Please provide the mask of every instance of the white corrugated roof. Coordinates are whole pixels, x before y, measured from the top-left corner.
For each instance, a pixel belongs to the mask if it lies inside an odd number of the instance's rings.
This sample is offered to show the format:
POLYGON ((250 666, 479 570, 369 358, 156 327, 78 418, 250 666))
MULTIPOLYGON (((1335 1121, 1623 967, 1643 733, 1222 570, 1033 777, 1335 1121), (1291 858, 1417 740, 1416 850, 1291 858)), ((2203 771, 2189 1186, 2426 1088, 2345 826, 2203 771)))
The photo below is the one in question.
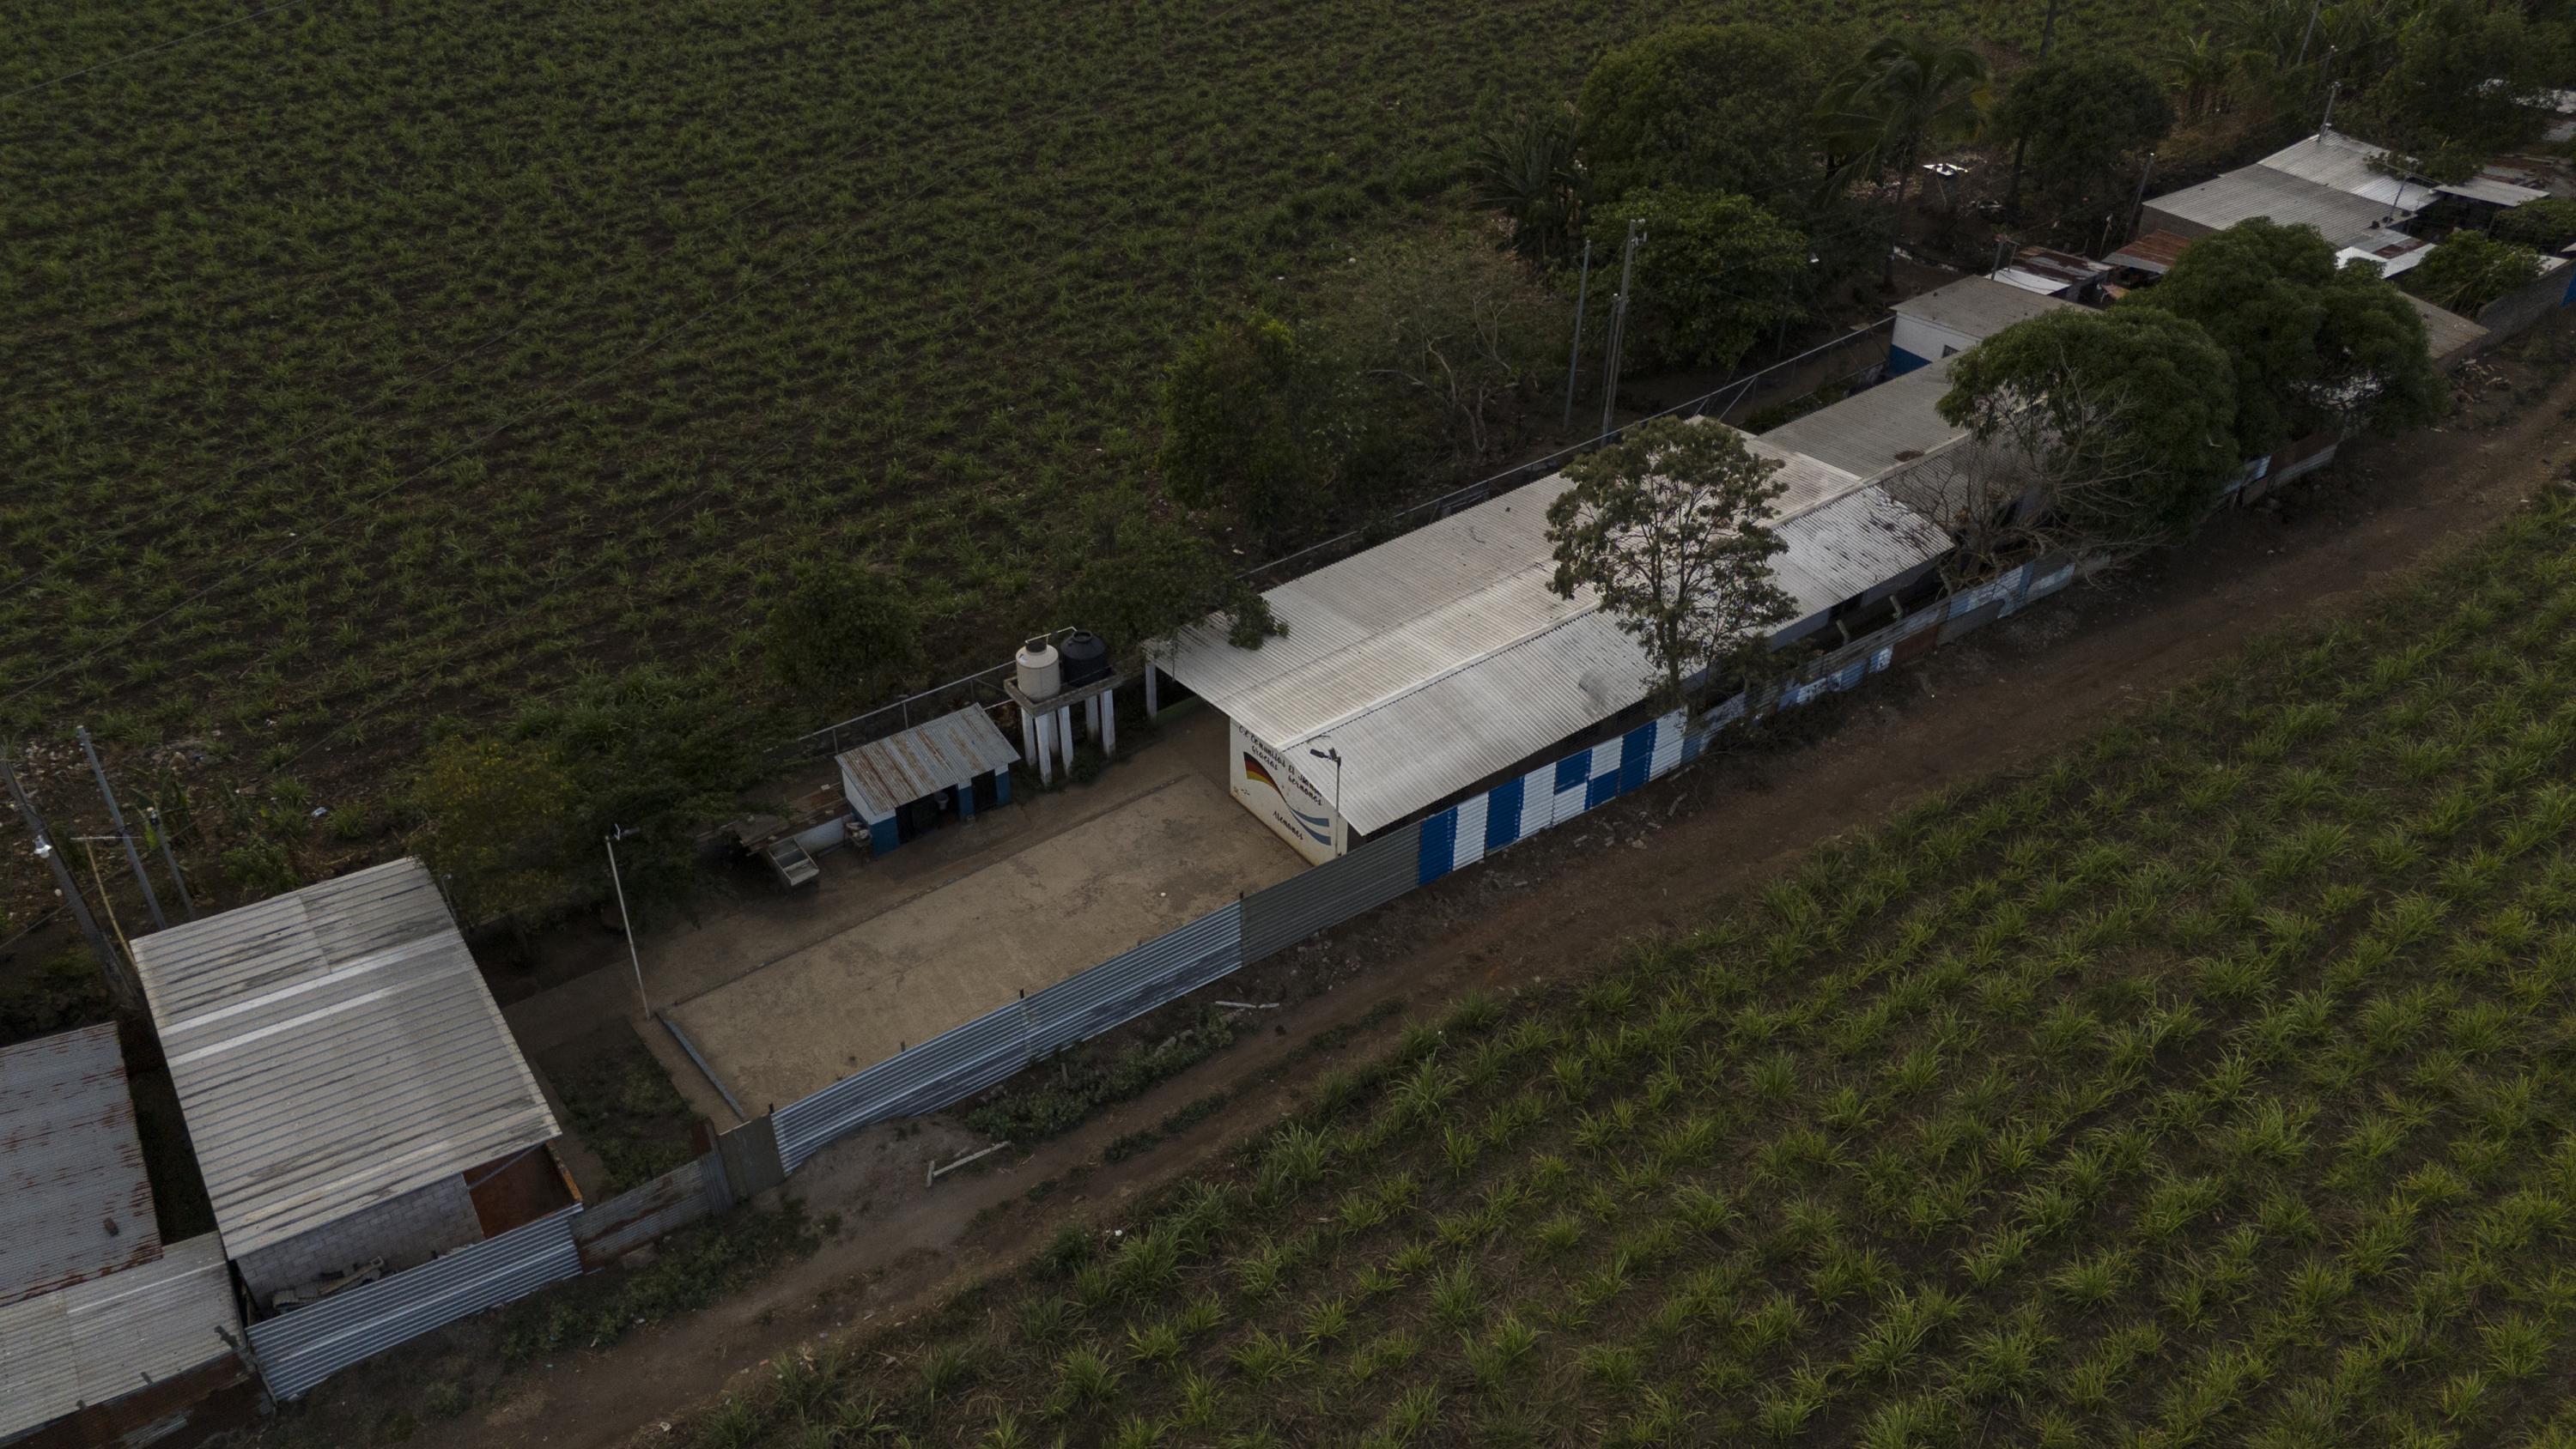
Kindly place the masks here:
POLYGON ((2282 225, 2309 225, 2336 244, 2389 221, 2403 219, 2412 209, 2399 208, 2260 164, 2240 168, 2195 186, 2150 199, 2147 209, 2215 232, 2260 215, 2282 225))
POLYGON ((2361 198, 2377 205, 2409 213, 2422 210, 2435 199, 2434 187, 2394 175, 2376 165, 2389 154, 2385 149, 2336 132, 2324 131, 2288 145, 2255 164, 2361 198))
POLYGON ((215 1234, 207 1234, 168 1246, 159 1260, 0 1308, 0 1439, 46 1423, 89 1405, 101 1404, 210 1363, 233 1351, 222 1336, 242 1337, 225 1258, 215 1234))
POLYGON ((559 1130, 425 867, 407 858, 134 940, 134 954, 224 1242, 238 1258, 374 1204, 560 1135, 559 1130))
POLYGON ((842 753, 838 758, 846 796, 861 818, 871 824, 892 818, 898 808, 953 786, 964 786, 978 775, 1007 768, 1021 757, 983 707, 971 707, 842 753))
MULTIPOLYGON (((1344 756, 1341 809, 1355 830, 1371 832, 1641 701, 1651 672, 1643 653, 1581 590, 1571 601, 1555 595, 1545 513, 1571 482, 1559 473, 1270 590, 1265 596, 1289 633, 1248 651, 1229 644, 1222 620, 1184 630, 1158 652, 1156 663, 1270 746, 1291 753, 1328 735, 1344 756)), ((1938 555, 1950 541, 1893 500, 1841 470, 1757 438, 1746 440, 1756 453, 1782 461, 1779 533, 1789 550, 1773 564, 1804 618, 1938 555)))
POLYGON ((0 1049, 0 1305, 152 1261, 163 1251, 115 1024, 107 1023, 0 1049))
POLYGON ((1955 358, 1946 358, 1901 375, 1771 429, 1762 440, 1809 455, 1866 480, 1924 456, 1967 432, 1941 418, 1936 405, 1950 387, 1949 374, 1955 358))
MULTIPOLYGON (((2077 304, 1992 278, 1971 276, 1895 304, 1894 313, 1982 340, 2014 324, 2077 304)), ((2056 281, 2049 290, 2067 283, 2056 281)))

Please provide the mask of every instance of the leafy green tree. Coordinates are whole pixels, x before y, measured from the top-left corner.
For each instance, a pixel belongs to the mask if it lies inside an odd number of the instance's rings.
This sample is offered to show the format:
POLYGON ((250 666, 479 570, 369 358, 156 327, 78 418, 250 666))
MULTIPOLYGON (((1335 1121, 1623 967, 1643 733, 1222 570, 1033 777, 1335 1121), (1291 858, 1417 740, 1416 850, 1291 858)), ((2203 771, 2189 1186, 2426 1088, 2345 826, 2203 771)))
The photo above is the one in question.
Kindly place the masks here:
POLYGON ((736 699, 717 670, 682 672, 651 664, 583 676, 562 698, 529 706, 512 722, 511 738, 546 750, 573 787, 567 874, 599 899, 610 893, 601 841, 615 827, 629 832, 617 845, 629 904, 642 915, 685 902, 693 893, 697 842, 708 826, 744 810, 740 794, 765 779, 765 749, 778 732, 775 718, 736 699))
POLYGON ((1330 479, 1330 461, 1315 435, 1320 386, 1318 371, 1292 327, 1257 309, 1245 318, 1220 322, 1190 341, 1169 367, 1164 384, 1164 436, 1158 459, 1163 481, 1175 499, 1193 508, 1231 510, 1258 533, 1276 536, 1330 479))
MULTIPOLYGON (((1853 174, 1880 174, 1892 167, 1897 175, 1893 230, 1902 237, 1908 218, 1914 172, 1925 154, 1975 138, 1980 128, 1991 74, 1984 57, 1963 45, 1890 34, 1870 46, 1857 63, 1826 89, 1816 111, 1819 126, 1853 174)), ((1883 263, 1883 277, 1892 279, 1893 249, 1883 263)))
POLYGON ((1628 194, 1615 207, 1597 210, 1593 224, 1596 254, 1616 255, 1630 219, 1641 221, 1646 236, 1638 255, 1634 291, 1636 355, 1674 366, 1729 368, 1776 326, 1800 313, 1810 251, 1805 237, 1742 195, 1664 185, 1628 194))
POLYGON ((2019 76, 1987 117, 1995 133, 2015 143, 2014 193, 2025 173, 2039 188, 2067 203, 2080 203, 2124 187, 2129 157, 2154 147, 2173 127, 2175 116, 2162 85, 2138 63, 2117 52, 2097 52, 2040 61, 2019 76))
POLYGON ((911 594, 887 573, 849 561, 807 561, 794 566, 789 590, 769 609, 765 629, 766 658, 773 678, 801 702, 828 710, 857 709, 898 688, 924 662, 919 615, 911 594))
POLYGON ((1620 441, 1587 453, 1566 469, 1570 486, 1550 504, 1548 519, 1554 564, 1551 587, 1568 600, 1589 589, 1622 631, 1639 642, 1656 673, 1649 683, 1665 704, 1686 703, 1690 682, 1729 660, 1761 655, 1771 629, 1795 616, 1795 601, 1777 584, 1771 559, 1786 548, 1767 525, 1773 503, 1786 488, 1773 477, 1781 464, 1753 453, 1738 432, 1719 423, 1658 419, 1628 428, 1620 441))
POLYGON ((2510 209, 2496 218, 2492 234, 2497 240, 2521 244, 2542 252, 2554 252, 2576 240, 2576 200, 2551 197, 2510 209))
POLYGON ((1203 536, 1178 520, 1157 513, 1141 495, 1124 489, 1093 505, 1088 518, 1092 547, 1066 592, 1067 617, 1100 635, 1114 650, 1124 653, 1223 611, 1231 616, 1230 640, 1240 647, 1257 649, 1265 638, 1285 633, 1258 592, 1236 576, 1237 568, 1203 536))
POLYGON ((1581 148, 1604 200, 1644 187, 1675 185, 1769 196, 1778 191, 1810 188, 1821 178, 1820 155, 1810 121, 1811 105, 1828 78, 1842 43, 1831 32, 1750 23, 1683 26, 1657 32, 1607 51, 1586 76, 1577 98, 1581 148))
POLYGON ((2355 70, 2366 86, 2354 117, 2373 138, 2413 157, 2413 168, 2437 182, 2463 179, 2494 154, 2535 139, 2543 123, 2524 98, 2545 87, 2566 84, 2567 41, 2560 28, 2533 24, 2520 6, 2477 0, 2427 0, 2396 32, 2393 61, 2383 69, 2355 70))
POLYGON ((565 903, 573 893, 567 878, 568 843, 578 807, 573 784, 543 743, 456 734, 430 744, 408 791, 409 804, 421 821, 410 846, 444 885, 467 925, 508 917, 524 928, 565 903))
MULTIPOLYGON (((1541 382, 1562 380, 1573 309, 1520 259, 1467 228, 1449 227, 1404 234, 1368 246, 1322 287, 1307 333, 1326 372, 1349 383, 1323 431, 1347 491, 1357 492, 1376 480, 1370 463, 1387 444, 1369 430, 1399 427, 1445 439, 1453 461, 1481 465, 1497 453, 1541 382)), ((1363 497, 1351 500, 1365 508, 1379 500, 1363 497)))
POLYGON ((2491 303, 2537 277, 2540 257, 2533 248, 2516 242, 2500 240, 2480 232, 2461 229, 2433 248, 2417 266, 2403 274, 2403 287, 2432 304, 2471 317, 2491 303))
POLYGON ((2430 360, 2420 315, 2373 269, 2338 269, 2335 248, 2312 228, 2255 218, 2194 242, 2163 280, 2122 300, 2118 308, 2150 307, 2198 322, 2229 355, 2236 377, 2236 432, 2241 456, 2256 458, 2318 428, 2393 430, 2436 417, 2446 392, 2430 360))
POLYGON ((2204 328, 2170 313, 2140 308, 2101 312, 2079 309, 2052 312, 2011 326, 1953 359, 1940 411, 1953 424, 1968 427, 1978 447, 1966 450, 1956 470, 1937 470, 1945 514, 1968 555, 1990 563, 2015 546, 2063 547, 2113 558, 2178 543, 2195 529, 2241 464, 2234 433, 2235 392, 2232 363, 2204 328))
POLYGON ((1570 113, 1543 110, 1493 128, 1471 152, 1467 166, 1476 202, 1506 217, 1512 223, 1514 250, 1543 267, 1566 261, 1581 239, 1583 214, 1589 191, 1588 175, 1577 160, 1575 127, 1570 113))

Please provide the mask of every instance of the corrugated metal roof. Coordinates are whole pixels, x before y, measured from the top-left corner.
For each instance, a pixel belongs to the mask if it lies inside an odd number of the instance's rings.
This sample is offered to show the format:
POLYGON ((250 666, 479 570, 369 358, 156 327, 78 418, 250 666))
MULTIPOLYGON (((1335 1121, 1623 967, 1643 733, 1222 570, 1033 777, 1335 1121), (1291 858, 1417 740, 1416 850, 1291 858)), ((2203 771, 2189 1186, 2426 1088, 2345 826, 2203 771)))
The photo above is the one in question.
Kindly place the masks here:
POLYGON ((2374 229, 2348 240, 2337 254, 2338 267, 2354 261, 2368 261, 2380 267, 2382 276, 2392 278, 2421 264, 2433 245, 2431 241, 2391 229, 2374 229))
POLYGON ((1924 456, 1966 433, 1940 417, 1936 405, 1949 388, 1949 371, 1954 359, 1944 359, 1868 388, 1841 401, 1778 426, 1764 435, 1765 441, 1809 455, 1863 479, 1874 479, 1891 469, 1924 456))
POLYGON ((1897 314, 1982 340, 2016 323, 2078 304, 1994 279, 1972 275, 1896 304, 1892 310, 1897 314))
POLYGON ((847 798, 863 820, 873 823, 891 818, 900 807, 953 786, 962 786, 980 774, 1007 768, 1021 757, 983 708, 971 707, 845 752, 838 757, 847 798))
POLYGON ((2336 132, 2322 131, 2263 158, 2255 164, 2364 199, 2375 204, 2409 213, 2422 210, 2434 200, 2435 190, 2429 185, 2390 174, 2375 164, 2388 155, 2387 149, 2336 132))
POLYGON ((225 1245, 238 1258, 354 1212, 559 1135, 559 1130, 425 867, 407 858, 134 940, 134 954, 225 1245))
POLYGON ((111 1022, 0 1049, 0 1305, 159 1258, 162 1245, 116 1029, 111 1022))
POLYGON ((2489 329, 2473 321, 2438 307, 2412 295, 2401 292, 2424 321, 2428 336, 2428 350, 2435 363, 2443 363, 2487 335, 2489 329))
POLYGON ((2509 208, 2548 198, 2552 194, 2543 188, 2525 183, 2536 178, 2487 166, 2478 175, 2462 182, 2445 184, 2437 188, 2441 193, 2509 208))
MULTIPOLYGON (((1340 807, 1355 830, 1373 831, 1643 700, 1650 671, 1645 656, 1584 590, 1570 601, 1554 594, 1545 512, 1571 483, 1560 473, 1268 591, 1266 598, 1290 632, 1252 651, 1233 647, 1218 621, 1185 630, 1157 655, 1158 664, 1272 747, 1291 752, 1327 736, 1344 757, 1340 807)), ((1758 454, 1784 460, 1778 531, 1789 551, 1774 560, 1780 584, 1799 601, 1800 617, 1831 606, 1944 551, 1950 542, 1894 500, 1838 469, 1760 438, 1747 440, 1758 454)))
POLYGON ((2052 248, 2034 246, 2021 248, 2012 262, 1991 274, 1991 280, 2046 296, 2052 296, 2084 287, 2098 279, 2108 270, 2108 265, 2052 248))
POLYGON ((2173 232, 2157 230, 2145 233, 2104 259, 2109 266, 2133 268, 2161 275, 2170 270, 2192 239, 2173 232))
POLYGON ((214 1361, 233 1351, 222 1335, 243 1338, 223 1251, 215 1235, 207 1234, 168 1246, 159 1260, 0 1308, 0 1439, 39 1426, 89 1405, 101 1404, 214 1361))
POLYGON ((2403 219, 2405 213, 2382 203, 2257 164, 2232 171, 2204 183, 2149 200, 2149 211, 2216 231, 2260 215, 2282 224, 2309 225, 2337 244, 2387 221, 2403 219))

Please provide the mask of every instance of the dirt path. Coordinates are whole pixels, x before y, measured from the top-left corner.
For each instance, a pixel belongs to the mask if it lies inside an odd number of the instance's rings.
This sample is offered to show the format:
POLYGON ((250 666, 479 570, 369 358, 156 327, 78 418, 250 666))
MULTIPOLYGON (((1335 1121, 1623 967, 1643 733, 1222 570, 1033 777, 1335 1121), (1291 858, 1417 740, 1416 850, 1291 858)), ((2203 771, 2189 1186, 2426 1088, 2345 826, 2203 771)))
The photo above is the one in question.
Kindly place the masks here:
MULTIPOLYGON (((2277 620, 2315 612, 2510 512, 2576 455, 2576 377, 2554 362, 2507 425, 2487 432, 2436 431, 2358 449, 2328 482, 2216 523, 2189 556, 2102 589, 2078 589, 1874 684, 1847 704, 1837 729, 1805 747, 1728 759, 1680 774, 1302 949, 1301 968, 1364 967, 1332 989, 1280 1012, 1276 1032, 1251 1038, 1177 1080, 1004 1168, 921 1188, 921 1161, 964 1136, 950 1124, 881 1129, 840 1145, 792 1184, 815 1211, 848 1214, 843 1234, 806 1263, 713 1309, 553 1366, 495 1409, 422 1425, 413 1444, 606 1446, 660 1442, 667 1424, 770 1355, 845 1326, 887 1324, 967 1278, 1011 1262, 1068 1213, 1109 1216, 1135 1194, 1191 1170, 1276 1113, 1313 1074, 1376 1047, 1396 1028, 1386 1023, 1331 1051, 1298 1053, 1300 1044, 1398 997, 1420 1010, 1473 985, 1510 986, 1587 971, 1610 942, 1705 914, 1713 897, 1766 874, 1819 838, 1869 822, 1923 791, 2015 765, 2085 733, 2135 700, 2178 684, 2277 620), (1206 1123, 1112 1167, 1097 1165, 1108 1142, 1220 1088, 1241 1094, 1206 1123), (1034 1205, 1025 1191, 1047 1179, 1066 1184, 1034 1205)), ((371 1364, 318 1393, 307 1424, 367 1412, 368 1384, 390 1385, 420 1348, 371 1364)), ((2550 323, 2563 348, 2576 316, 2550 323)))

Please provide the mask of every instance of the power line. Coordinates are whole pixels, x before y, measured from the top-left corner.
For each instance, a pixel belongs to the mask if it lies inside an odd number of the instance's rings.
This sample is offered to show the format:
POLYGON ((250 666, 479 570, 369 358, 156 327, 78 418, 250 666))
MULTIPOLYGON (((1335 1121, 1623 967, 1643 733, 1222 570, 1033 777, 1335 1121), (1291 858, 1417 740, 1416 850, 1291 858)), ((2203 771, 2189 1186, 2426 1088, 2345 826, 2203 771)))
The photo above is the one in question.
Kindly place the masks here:
POLYGON ((11 100, 143 57, 186 44, 199 38, 306 4, 309 0, 283 0, 283 2, 235 19, 208 26, 177 38, 113 57, 86 67, 0 95, 0 101, 11 100))

